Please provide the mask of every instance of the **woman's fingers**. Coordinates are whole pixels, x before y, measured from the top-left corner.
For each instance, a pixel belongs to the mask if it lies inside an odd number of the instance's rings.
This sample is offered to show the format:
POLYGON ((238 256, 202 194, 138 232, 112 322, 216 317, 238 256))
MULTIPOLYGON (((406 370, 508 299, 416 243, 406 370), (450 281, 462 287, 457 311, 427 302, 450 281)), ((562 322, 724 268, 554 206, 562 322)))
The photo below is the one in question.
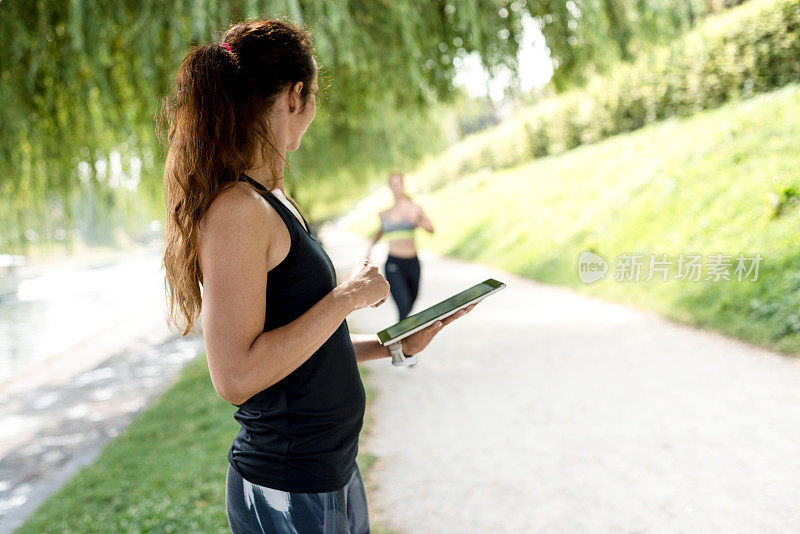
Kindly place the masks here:
POLYGON ((426 333, 427 340, 425 344, 426 345, 441 331, 444 325, 443 321, 437 321, 430 326, 425 329, 426 333))
POLYGON ((442 319, 443 324, 446 325, 459 318, 466 314, 469 311, 470 307, 460 310, 444 319, 442 319))
POLYGON ((407 338, 405 349, 412 351, 408 353, 415 354, 425 349, 435 336, 442 330, 444 326, 464 315, 473 309, 477 303, 462 309, 446 318, 436 321, 427 327, 407 338))
POLYGON ((460 310, 454 314, 442 320, 444 325, 446 325, 455 320, 461 317, 472 310, 478 303, 474 303, 460 310))

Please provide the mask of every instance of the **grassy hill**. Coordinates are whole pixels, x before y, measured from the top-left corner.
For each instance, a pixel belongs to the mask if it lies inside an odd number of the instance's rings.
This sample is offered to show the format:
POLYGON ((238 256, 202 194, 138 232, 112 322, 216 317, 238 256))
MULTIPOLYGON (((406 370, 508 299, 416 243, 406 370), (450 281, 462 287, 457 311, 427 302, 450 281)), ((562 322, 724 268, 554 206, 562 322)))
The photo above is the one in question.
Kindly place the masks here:
MULTIPOLYGON (((477 171, 434 191, 414 196, 430 213, 438 232, 434 236, 420 235, 419 245, 446 254, 495 266, 544 282, 570 286, 585 292, 655 311, 673 319, 717 330, 787 352, 800 352, 800 210, 797 206, 800 160, 796 145, 800 135, 800 87, 795 85, 683 119, 670 119, 627 134, 501 171, 477 171), (676 280, 678 255, 701 254, 704 265, 716 254, 731 255, 731 281, 707 281, 707 264, 703 268, 700 281, 676 280), (577 275, 577 255, 589 249, 609 261, 608 277, 591 285, 582 284, 577 275), (614 280, 617 256, 643 254, 642 282, 614 280), (737 281, 733 274, 738 253, 750 257, 761 254, 757 281, 737 281), (668 254, 670 280, 645 282, 650 254, 668 254)), ((374 230, 377 211, 390 201, 385 190, 347 217, 349 228, 366 233, 374 230)), ((410 175, 410 191, 427 191, 430 186, 410 175)))

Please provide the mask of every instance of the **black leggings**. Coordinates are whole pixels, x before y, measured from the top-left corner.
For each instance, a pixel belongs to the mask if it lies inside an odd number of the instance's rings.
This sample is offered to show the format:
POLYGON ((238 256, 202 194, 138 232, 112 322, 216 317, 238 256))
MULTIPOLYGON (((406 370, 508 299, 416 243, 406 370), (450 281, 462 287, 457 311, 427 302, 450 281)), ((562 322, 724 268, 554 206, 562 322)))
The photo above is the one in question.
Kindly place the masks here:
POLYGON ((233 534, 370 534, 367 499, 358 465, 354 466, 350 479, 344 487, 333 491, 317 493, 299 493, 282 491, 250 483, 246 480, 229 464, 226 482, 226 506, 229 525, 233 534))
POLYGON ((399 320, 405 319, 409 314, 417 297, 419 287, 420 275, 420 263, 417 256, 410 258, 402 258, 388 255, 385 267, 385 276, 390 285, 390 292, 396 303, 399 315, 399 320))

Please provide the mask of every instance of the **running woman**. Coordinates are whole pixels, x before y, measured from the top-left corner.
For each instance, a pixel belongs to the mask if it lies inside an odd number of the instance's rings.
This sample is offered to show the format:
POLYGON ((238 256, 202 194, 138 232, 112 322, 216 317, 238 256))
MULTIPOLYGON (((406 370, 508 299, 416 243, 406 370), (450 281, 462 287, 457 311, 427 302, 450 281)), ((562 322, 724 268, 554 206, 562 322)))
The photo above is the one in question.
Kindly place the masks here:
POLYGON ((385 276, 390 285, 390 292, 397 306, 399 320, 405 319, 410 313, 419 291, 421 269, 414 238, 414 232, 419 226, 433 235, 434 231, 432 223, 422 207, 414 202, 408 194, 404 186, 403 175, 398 172, 390 174, 389 183, 394 199, 393 205, 386 210, 379 212, 380 226, 373 238, 367 251, 366 258, 369 259, 372 249, 377 242, 382 239, 388 241, 388 254, 384 268, 385 276))

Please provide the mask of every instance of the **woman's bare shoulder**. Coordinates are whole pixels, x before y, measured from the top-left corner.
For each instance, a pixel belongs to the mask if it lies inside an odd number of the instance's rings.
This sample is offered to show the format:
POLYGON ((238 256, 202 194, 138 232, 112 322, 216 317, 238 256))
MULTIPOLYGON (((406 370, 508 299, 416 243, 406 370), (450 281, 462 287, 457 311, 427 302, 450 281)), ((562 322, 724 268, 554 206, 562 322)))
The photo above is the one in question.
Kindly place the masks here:
POLYGON ((251 238, 255 239, 259 236, 267 236, 271 224, 273 208, 250 186, 241 182, 237 182, 220 190, 214 198, 203 215, 198 226, 198 238, 203 236, 226 239, 235 234, 244 238, 251 238))
POLYGON ((209 227, 223 224, 228 221, 257 222, 267 216, 266 204, 260 194, 249 185, 238 182, 226 186, 218 192, 212 200, 201 220, 207 222, 209 227))

